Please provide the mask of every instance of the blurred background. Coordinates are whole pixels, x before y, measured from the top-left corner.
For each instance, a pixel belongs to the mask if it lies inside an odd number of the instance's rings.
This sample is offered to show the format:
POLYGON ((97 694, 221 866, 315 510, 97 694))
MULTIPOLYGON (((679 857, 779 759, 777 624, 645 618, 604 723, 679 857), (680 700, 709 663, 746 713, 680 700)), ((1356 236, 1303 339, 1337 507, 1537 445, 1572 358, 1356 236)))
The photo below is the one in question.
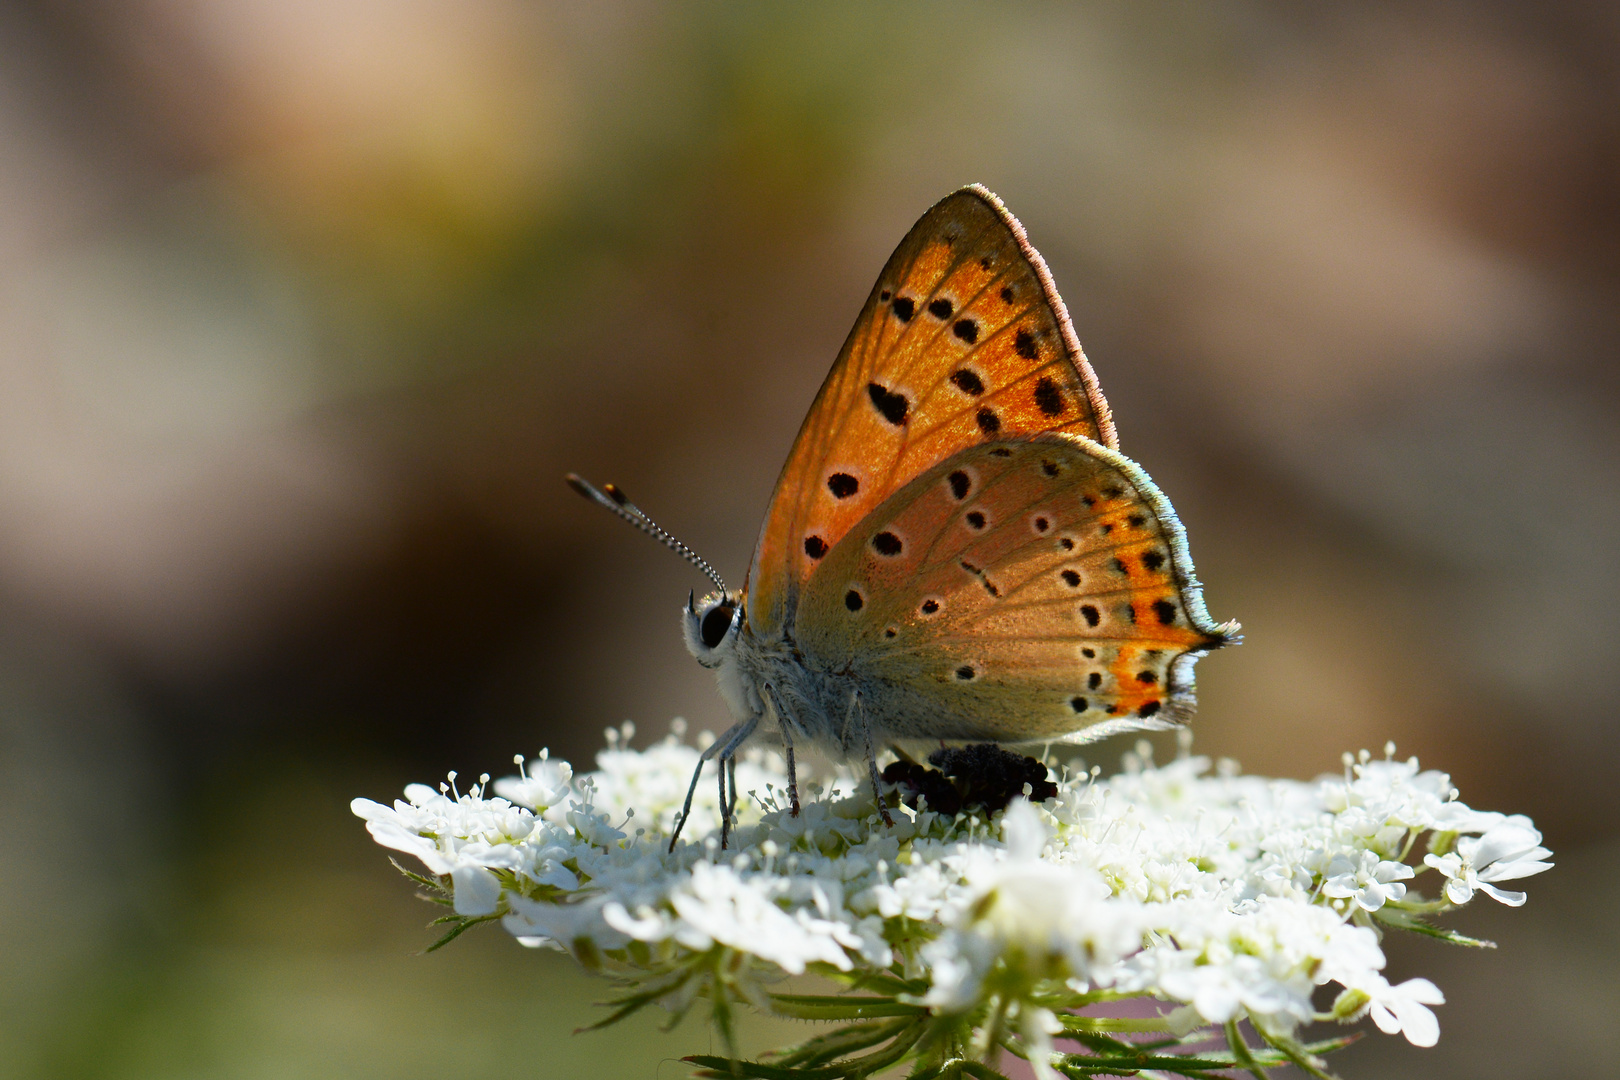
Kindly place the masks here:
POLYGON ((742 578, 777 467, 880 266, 917 215, 956 186, 980 180, 1002 195, 1048 260, 1118 419, 1123 447, 1160 481, 1186 520, 1213 616, 1243 621, 1248 643, 1203 662, 1196 749, 1305 779, 1387 739, 1452 774, 1472 806, 1533 814, 1559 858, 1516 913, 1481 900, 1455 924, 1502 942, 1495 953, 1392 940, 1391 978, 1430 975, 1449 995, 1436 1051, 1375 1035, 1337 1060, 1347 1077, 1600 1075, 1620 1001, 1620 804, 1613 787, 1620 687, 1620 8, 1598 2, 1360 5, 1354 15, 1275 2, 1142 5, 555 4, 449 0, 9 0, 0 5, 0 778, 0 1060, 20 1078, 686 1075, 673 1057, 706 1046, 702 1032, 571 1035, 606 989, 490 930, 424 958, 429 916, 346 809, 353 795, 390 800, 407 781, 509 771, 512 754, 547 746, 587 767, 605 726, 632 719, 653 739, 679 714, 701 729, 726 723, 711 681, 684 653, 675 616, 695 575, 564 488, 564 470, 615 482, 734 579, 742 578))

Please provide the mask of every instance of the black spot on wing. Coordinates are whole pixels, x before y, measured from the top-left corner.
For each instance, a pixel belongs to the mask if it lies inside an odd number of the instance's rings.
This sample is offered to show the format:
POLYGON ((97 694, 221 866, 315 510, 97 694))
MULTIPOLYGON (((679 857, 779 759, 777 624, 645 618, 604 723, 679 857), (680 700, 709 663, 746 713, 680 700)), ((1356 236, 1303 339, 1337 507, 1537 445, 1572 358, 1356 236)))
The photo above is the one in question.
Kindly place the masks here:
POLYGON ((1014 340, 1014 347, 1018 355, 1028 360, 1034 360, 1038 358, 1038 352, 1033 335, 1026 329, 1021 328, 1016 332, 1014 340))
POLYGON ((1083 656, 1089 659, 1093 659, 1096 657, 1096 653, 1094 649, 1089 647, 1084 647, 1081 651, 1083 656))
POLYGON ((860 593, 854 589, 850 589, 846 594, 844 600, 846 608, 852 612, 858 612, 864 607, 864 599, 860 593))
POLYGON ((840 472, 831 474, 828 478, 827 483, 828 489, 833 496, 841 500, 854 495, 859 489, 859 481, 850 474, 840 472))
POLYGON ((1096 690, 1101 686, 1102 677, 1100 673, 1092 672, 1088 677, 1087 687, 1092 690, 1096 690))
POLYGON ((1036 404, 1045 415, 1052 417, 1060 416, 1065 409, 1063 397, 1056 382, 1049 377, 1043 377, 1036 382, 1033 398, 1036 404))
POLYGON ((1079 573, 1071 569, 1065 569, 1060 572, 1060 576, 1065 583, 1071 588, 1078 587, 1081 582, 1081 577, 1079 573))
POLYGON ((1045 516, 1037 516, 1032 523, 1034 528, 1037 533, 1044 533, 1050 528, 1050 522, 1045 516))
POLYGON ((1049 460, 1043 460, 1041 467, 1044 475, 1048 477, 1056 477, 1060 471, 1060 467, 1055 463, 1049 460))
POLYGON ((1130 514, 1127 519, 1127 523, 1134 528, 1140 528, 1145 524, 1146 520, 1145 516, 1141 514, 1130 514))
POLYGON ((1069 537, 1061 537, 1059 541, 1060 544, 1064 550, 1073 550, 1075 546, 1075 541, 1069 537))
POLYGON ((1005 303, 1011 303, 1014 295, 1013 290, 1010 286, 1004 286, 999 293, 1000 299, 1005 303))
POLYGON ((1162 625, 1171 625, 1175 620, 1177 612, 1176 606, 1170 601, 1161 599, 1156 601, 1152 605, 1158 620, 1162 625))
POLYGON ((889 290, 885 289, 880 292, 880 302, 887 303, 892 295, 889 290))
POLYGON ((1150 701, 1143 704, 1138 710, 1138 715, 1143 718, 1147 718, 1156 714, 1160 709, 1160 702, 1156 701, 1150 701))
POLYGON ((1093 605, 1089 604, 1081 605, 1080 612, 1089 627, 1095 627, 1099 625, 1100 619, 1100 614, 1097 608, 1093 605))
POLYGON ((1077 696, 1070 699, 1069 703, 1072 710, 1077 714, 1087 711, 1089 704, 1085 698, 1077 696))
POLYGON ((963 665, 955 670, 955 676, 958 680, 965 681, 970 681, 975 677, 976 673, 974 668, 969 665, 963 665))
POLYGON ((1158 551, 1148 551, 1142 555, 1142 560, 1144 567, 1151 571, 1155 571, 1159 569, 1165 561, 1165 557, 1163 553, 1158 551))
POLYGON ((1145 670, 1138 673, 1136 677, 1138 682, 1148 685, 1152 685, 1157 683, 1158 677, 1155 672, 1149 670, 1145 670))
POLYGON ((975 397, 981 395, 985 389, 982 379, 974 372, 963 367, 953 372, 950 377, 951 382, 964 393, 975 397))
POLYGON ((976 530, 981 530, 985 528, 986 522, 985 515, 981 512, 976 510, 969 512, 966 516, 967 525, 976 530))
POLYGON ((981 407, 976 414, 976 421, 981 431, 988 435, 993 435, 999 431, 1001 424, 999 418, 995 412, 987 407, 981 407))
POLYGON ((908 409, 908 401, 903 395, 893 392, 875 382, 868 385, 869 396, 874 407, 890 424, 897 426, 903 425, 906 421, 908 409))
POLYGON ((938 319, 944 320, 950 317, 954 309, 951 301, 944 298, 937 298, 929 303, 928 308, 929 313, 938 319))
POLYGON ((992 456, 1003 458, 1008 458, 1012 456, 1012 451, 1003 447, 997 447, 990 450, 992 456))
POLYGON ((958 338, 970 344, 976 343, 978 336, 978 323, 972 319, 960 319, 953 325, 953 334, 958 338))
POLYGON ((919 609, 923 615, 933 615, 939 611, 940 605, 938 601, 931 598, 922 602, 919 609))
POLYGON ((948 481, 953 496, 959 501, 965 498, 971 489, 971 478, 963 471, 957 470, 949 474, 948 481))
POLYGON ((874 535, 871 542, 874 549, 881 555, 888 557, 898 556, 903 550, 903 544, 899 537, 892 532, 885 530, 874 535))
POLYGON ((912 319, 915 313, 915 302, 912 298, 900 296, 894 299, 891 309, 897 318, 906 323, 912 319))
POLYGON ((824 540, 818 536, 810 535, 804 539, 804 551, 810 558, 819 560, 828 552, 828 546, 824 540))
POLYGON ((1116 557, 1112 560, 1112 565, 1115 571, 1128 577, 1130 572, 1128 567, 1122 558, 1116 557))

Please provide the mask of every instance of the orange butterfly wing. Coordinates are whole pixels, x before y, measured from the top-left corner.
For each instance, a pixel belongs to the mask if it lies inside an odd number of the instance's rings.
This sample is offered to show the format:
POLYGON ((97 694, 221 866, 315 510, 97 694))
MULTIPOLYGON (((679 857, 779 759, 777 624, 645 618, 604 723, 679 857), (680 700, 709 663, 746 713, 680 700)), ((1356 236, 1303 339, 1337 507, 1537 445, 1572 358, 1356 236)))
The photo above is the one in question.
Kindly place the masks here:
POLYGON ((1139 465, 1091 441, 1059 433, 971 446, 925 472, 861 521, 826 558, 804 590, 794 630, 808 667, 847 674, 885 737, 966 739, 1017 742, 1040 740, 1086 741, 1125 730, 1171 727, 1186 721, 1195 708, 1193 666, 1201 655, 1234 639, 1236 623, 1217 625, 1207 615, 1182 528, 1171 505, 1139 465))
POLYGON ((1030 246, 1021 226, 994 194, 975 184, 947 196, 920 219, 890 257, 805 420, 774 491, 749 575, 747 614, 756 637, 774 640, 792 620, 803 585, 833 546, 864 516, 917 475, 961 450, 997 438, 1054 431, 1080 435, 1113 449, 1117 440, 1110 413, 1041 256, 1030 246))

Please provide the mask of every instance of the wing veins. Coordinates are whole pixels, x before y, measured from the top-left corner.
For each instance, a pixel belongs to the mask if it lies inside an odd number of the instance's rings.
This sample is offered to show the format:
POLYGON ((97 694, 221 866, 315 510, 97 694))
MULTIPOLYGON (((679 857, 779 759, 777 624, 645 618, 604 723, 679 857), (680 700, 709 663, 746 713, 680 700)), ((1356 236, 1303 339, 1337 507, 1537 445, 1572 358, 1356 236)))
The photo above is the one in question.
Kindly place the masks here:
MULTIPOLYGON (((1138 644, 1180 654, 1201 651, 1201 646, 1195 645, 1189 646, 1186 642, 1164 638, 1146 637, 1141 635, 999 634, 974 633, 970 635, 940 635, 932 637, 924 644, 892 646, 885 649, 878 662, 883 663, 894 657, 915 655, 943 645, 971 645, 989 642, 1011 644, 1030 642, 1083 645, 1098 643, 1127 643, 1138 644)), ((1075 665, 1080 666, 1077 659, 1075 665)))
MULTIPOLYGON (((1031 304, 1020 309, 990 335, 970 347, 963 359, 969 359, 1011 330, 1016 333, 1018 321, 1027 313, 1036 309, 1038 305, 1031 304)), ((919 401, 919 413, 928 404, 932 402, 939 393, 943 392, 943 380, 935 385, 926 398, 919 401)), ((1042 370, 1054 363, 1069 359, 1069 367, 1078 373, 1078 369, 1066 355, 1043 364, 1034 370, 1042 370)), ((999 275, 975 295, 975 300, 1002 279, 1005 275, 999 275)), ((919 439, 937 430, 940 424, 919 433, 919 439)), ((1011 386, 1022 380, 1024 376, 1020 377, 1007 385, 1011 386)), ((991 396, 1000 390, 991 392, 991 396)), ((960 411, 952 416, 960 415, 960 411)), ((981 400, 975 397, 975 401, 981 400)))
MULTIPOLYGON (((1052 367, 1067 365, 1070 370, 1076 370, 1073 362, 1066 357, 1058 357, 1031 369, 996 390, 988 392, 981 398, 974 398, 971 402, 933 426, 918 433, 918 440, 925 438, 976 408, 978 404, 986 400, 992 400, 1027 383, 1052 367)), ((1060 430, 1077 421, 1063 421, 1048 428, 1032 430, 1025 434, 1041 434, 1049 431, 1060 430)), ((1078 421, 1085 421, 1083 414, 1078 421)))
MULTIPOLYGON (((897 489, 895 478, 913 440, 912 432, 909 426, 902 431, 899 446, 886 475, 884 489, 891 492, 897 489)), ((924 343, 915 360, 896 375, 896 382, 902 381, 920 366, 928 361, 933 345, 945 332, 949 323, 943 319, 931 339, 924 343)), ((937 296, 940 288, 944 282, 948 281, 955 271, 969 261, 970 255, 955 255, 928 294, 929 301, 937 296)), ((994 219, 974 235, 975 242, 1000 224, 999 219, 994 219)), ((969 306, 983 294, 988 285, 976 292, 964 307, 969 306)), ((923 403, 919 400, 917 407, 920 416, 923 403)), ((963 251, 969 250, 973 245, 963 244, 963 251)), ((919 313, 925 308, 919 306, 919 313)))
MULTIPOLYGON (((1004 598, 1009 599, 1039 579, 1042 574, 1049 573, 1061 563, 1075 561, 1070 558, 1061 558, 1013 585, 1003 591, 1004 598)), ((1087 548, 1084 554, 1091 555, 1119 550, 1134 544, 1153 544, 1158 537, 1140 540, 1124 541, 1113 544, 1087 548)), ((1009 551, 1004 558, 1009 558, 1018 553, 1026 551, 1047 538, 1041 537, 1021 545, 1009 551)), ((1105 594, 1075 593, 1078 596, 1105 594)), ((1144 585, 1139 588, 1152 588, 1144 585)), ((1171 576, 1172 584, 1175 579, 1171 576)), ((986 567, 986 571, 992 568, 986 567)))

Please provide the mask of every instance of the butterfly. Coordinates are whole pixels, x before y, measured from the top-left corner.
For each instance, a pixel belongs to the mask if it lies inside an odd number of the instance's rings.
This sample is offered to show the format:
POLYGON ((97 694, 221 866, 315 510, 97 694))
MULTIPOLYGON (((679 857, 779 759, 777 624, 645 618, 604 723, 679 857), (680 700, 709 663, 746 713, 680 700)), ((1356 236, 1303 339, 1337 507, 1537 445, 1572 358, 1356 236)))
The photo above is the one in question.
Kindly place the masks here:
POLYGON ((735 723, 704 751, 669 846, 673 851, 705 762, 718 758, 723 847, 736 802, 735 755, 762 722, 774 722, 785 744, 792 813, 799 811, 794 748, 809 742, 842 759, 863 759, 886 823, 876 748, 905 739, 1083 743, 1128 730, 1172 728, 1188 721, 1195 707, 1193 664, 1209 651, 1237 640, 1238 623, 1210 620, 1176 511, 1140 466, 1120 453, 1112 416, 1044 262, 998 196, 975 184, 954 192, 925 212, 889 258, 803 424, 772 494, 744 588, 733 593, 709 564, 661 528, 611 484, 600 490, 570 473, 571 486, 689 559, 718 589, 682 611, 684 643, 700 664, 713 670, 735 723))

